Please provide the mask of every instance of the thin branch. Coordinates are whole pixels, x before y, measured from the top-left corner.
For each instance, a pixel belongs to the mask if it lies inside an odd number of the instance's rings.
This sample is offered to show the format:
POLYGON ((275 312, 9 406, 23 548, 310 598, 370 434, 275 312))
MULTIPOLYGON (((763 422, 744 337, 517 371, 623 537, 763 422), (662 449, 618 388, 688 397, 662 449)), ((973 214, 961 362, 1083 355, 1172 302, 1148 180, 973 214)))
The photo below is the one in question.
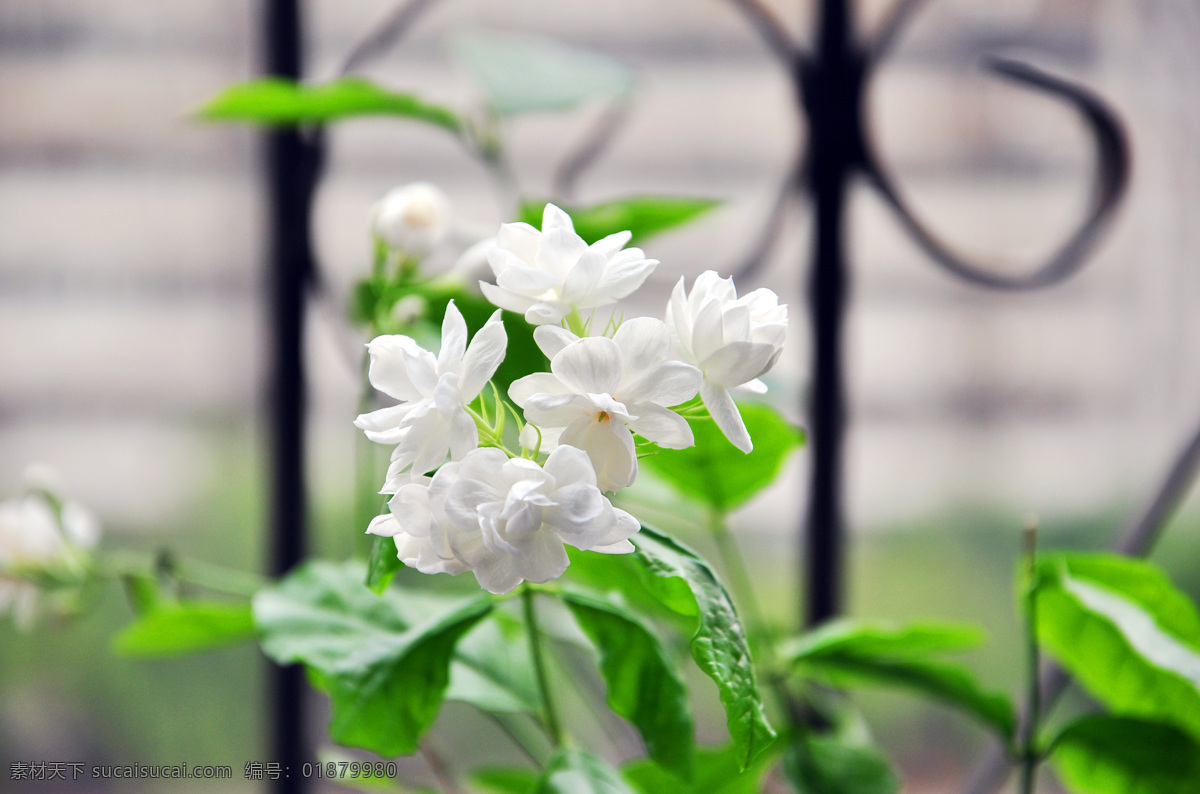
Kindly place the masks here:
POLYGON ((779 186, 771 206, 766 215, 766 219, 750 251, 744 255, 742 263, 732 270, 735 282, 746 284, 761 273, 776 245, 782 232, 789 202, 796 192, 797 186, 804 183, 805 158, 802 154, 797 157, 779 186))
POLYGON ((771 51, 790 68, 794 60, 800 53, 800 49, 783 23, 761 0, 729 0, 750 22, 771 51))
POLYGON ((897 0, 882 24, 879 31, 869 44, 867 50, 867 58, 869 62, 876 63, 886 57, 894 46, 900 35, 927 0, 897 0))
POLYGON ((366 63, 384 53, 398 42, 436 0, 407 0, 397 4, 393 10, 383 17, 360 38, 343 60, 338 70, 340 76, 359 70, 366 63))
POLYGON ((867 177, 897 214, 901 223, 921 247, 935 262, 954 275, 977 286, 1013 290, 1031 290, 1059 283, 1081 269, 1124 196, 1129 181, 1130 161, 1128 141, 1124 129, 1115 112, 1089 90, 1022 63, 991 58, 986 64, 997 74, 1065 102, 1078 112, 1092 134, 1096 148, 1096 166, 1092 201, 1085 218, 1048 261, 1028 275, 1014 276, 1003 275, 990 268, 980 266, 956 254, 915 216, 881 164, 870 155, 865 170, 867 177))
POLYGON ((552 191, 556 198, 569 199, 573 197, 578 181, 582 174, 596 162, 629 117, 632 104, 629 93, 624 92, 614 96, 608 106, 591 127, 585 136, 563 160, 557 168, 552 181, 552 191))
MULTIPOLYGON (((1121 554, 1132 557, 1142 557, 1149 554, 1200 473, 1200 425, 1198 425, 1187 442, 1178 453, 1170 469, 1153 497, 1136 520, 1130 524, 1113 545, 1113 549, 1121 554)), ((991 794, 1004 785, 1013 769, 1002 745, 994 744, 974 768, 965 790, 969 794, 991 794)), ((1070 683, 1069 675, 1059 666, 1053 662, 1042 665, 1039 683, 1042 694, 1043 713, 1048 712, 1070 683)), ((1020 724, 1027 724, 1027 714, 1021 713, 1020 724)))

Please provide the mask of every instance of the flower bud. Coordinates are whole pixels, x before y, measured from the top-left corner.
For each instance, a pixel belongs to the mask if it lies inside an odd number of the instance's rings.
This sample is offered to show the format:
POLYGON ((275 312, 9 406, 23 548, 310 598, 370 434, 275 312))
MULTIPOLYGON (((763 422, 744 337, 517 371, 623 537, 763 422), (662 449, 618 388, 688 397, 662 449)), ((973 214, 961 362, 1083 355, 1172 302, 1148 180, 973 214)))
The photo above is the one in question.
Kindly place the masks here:
POLYGON ((373 233, 390 247, 413 256, 424 256, 444 239, 450 227, 451 210, 448 198, 439 188, 427 182, 417 182, 392 189, 373 206, 371 214, 373 233))

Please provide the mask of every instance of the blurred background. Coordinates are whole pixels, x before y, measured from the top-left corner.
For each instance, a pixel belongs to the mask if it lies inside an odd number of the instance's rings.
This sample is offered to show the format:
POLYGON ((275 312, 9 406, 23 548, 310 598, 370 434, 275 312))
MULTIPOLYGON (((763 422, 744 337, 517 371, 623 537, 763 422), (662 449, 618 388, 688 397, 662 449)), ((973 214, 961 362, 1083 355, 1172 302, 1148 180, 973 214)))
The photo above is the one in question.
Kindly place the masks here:
MULTIPOLYGON (((1071 229, 1087 203, 1092 155, 1087 133, 1064 107, 988 76, 978 65, 983 54, 1012 55, 1091 87, 1119 111, 1132 141, 1134 169, 1128 196, 1085 270, 1061 285, 1024 295, 977 290, 933 266, 869 190, 853 192, 848 240, 853 277, 848 329, 849 419, 845 499, 850 530, 848 611, 861 617, 964 619, 987 626, 992 643, 969 659, 991 687, 1012 691, 1020 677, 1010 585, 1023 515, 1040 514, 1046 545, 1102 547, 1139 512, 1200 416, 1200 224, 1199 9, 1189 0, 929 0, 873 82, 867 109, 874 142, 923 219, 960 250, 1012 273, 1035 266, 1071 229)), ((0 0, 0 497, 20 493, 22 469, 34 461, 56 466, 69 493, 99 514, 111 545, 171 549, 239 567, 259 568, 265 552, 265 202, 256 132, 195 122, 190 113, 225 85, 255 76, 261 64, 257 4, 230 0, 161 4, 135 0, 0 0)), ((579 204, 642 193, 712 197, 725 203, 703 220, 645 244, 662 263, 635 308, 657 314, 679 275, 735 270, 754 246, 776 193, 806 136, 787 77, 731 3, 718 0, 614 0, 601 4, 516 0, 445 0, 431 8, 401 43, 364 70, 373 80, 457 108, 478 107, 480 92, 447 43, 465 31, 531 31, 604 54, 632 66, 638 82, 628 120, 578 186, 579 204)), ((261 655, 250 646, 156 664, 117 659, 107 641, 130 614, 117 587, 97 594, 99 616, 24 633, 0 623, 0 761, 231 764, 237 791, 244 763, 266 758, 261 655)), ((461 222, 486 231, 509 219, 483 168, 446 134, 400 120, 354 120, 330 130, 328 170, 317 195, 314 244, 337 307, 369 266, 368 209, 391 186, 424 179, 445 189, 461 222)), ((328 304, 313 311, 308 340, 314 552, 342 558, 354 550, 353 471, 359 379, 350 351, 358 341, 328 304)), ((880 742, 902 768, 908 792, 957 792, 985 737, 955 715, 896 694, 861 698, 880 742)), ((776 488, 734 516, 768 609, 782 621, 799 621, 798 541, 808 453, 799 452, 776 488)), ((793 307, 789 352, 770 379, 774 403, 801 422, 809 344, 802 290, 808 267, 811 215, 797 200, 767 266, 741 291, 768 285, 793 307)), ((523 115, 506 123, 505 136, 523 194, 548 195, 554 166, 604 110, 588 103, 572 112, 523 115)), ((353 44, 393 7, 388 1, 306 2, 308 78, 330 79, 353 44)), ((1172 523, 1155 557, 1191 592, 1200 594, 1200 507, 1193 497, 1172 523)), ((814 14, 811 3, 775 0, 769 4, 805 38, 814 14)), ((890 2, 859 0, 864 30, 878 25, 890 2)), ((630 500, 669 509, 664 492, 648 480, 630 500)), ((702 738, 720 740, 719 721, 702 738)))

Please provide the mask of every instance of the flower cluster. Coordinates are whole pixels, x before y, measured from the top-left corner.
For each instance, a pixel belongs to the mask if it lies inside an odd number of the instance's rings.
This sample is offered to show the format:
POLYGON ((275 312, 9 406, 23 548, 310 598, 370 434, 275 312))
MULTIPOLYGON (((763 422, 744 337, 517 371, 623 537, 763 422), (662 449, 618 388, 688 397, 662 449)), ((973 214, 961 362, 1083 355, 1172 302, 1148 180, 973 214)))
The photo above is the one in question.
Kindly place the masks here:
POLYGON ((493 384, 492 420, 484 390, 506 355, 507 337, 498 310, 467 344, 467 327, 452 301, 443 320, 441 349, 436 356, 405 335, 380 336, 369 343, 371 384, 400 403, 359 416, 355 423, 375 442, 396 445, 382 493, 390 495, 389 512, 374 519, 367 532, 393 538, 402 562, 427 574, 473 572, 482 587, 496 594, 509 591, 523 581, 540 583, 559 577, 569 564, 564 545, 607 553, 629 553, 640 522, 610 502, 608 495, 631 485, 637 477, 639 444, 679 449, 695 443, 686 417, 702 414, 696 397, 733 444, 747 453, 753 447, 731 392, 763 393, 766 388, 758 379, 777 362, 786 334, 786 309, 770 290, 759 289, 739 299, 732 282, 709 270, 695 280, 690 296, 680 280, 661 319, 645 317, 607 323, 603 333, 590 333, 596 308, 613 304, 639 288, 658 263, 636 248, 625 248, 632 235, 621 232, 589 245, 576 233, 569 215, 547 204, 541 231, 523 223, 504 224, 487 255, 496 282, 479 285, 492 304, 521 314, 535 327, 533 338, 550 363, 549 372, 533 372, 510 383, 505 400, 493 384), (516 439, 505 438, 505 412, 516 418, 516 439))
POLYGON ((0 614, 10 613, 15 624, 22 629, 30 628, 37 614, 40 589, 37 582, 43 579, 72 579, 84 567, 88 552, 96 546, 100 534, 99 525, 93 514, 77 502, 61 500, 45 488, 35 487, 26 496, 0 502, 0 614))

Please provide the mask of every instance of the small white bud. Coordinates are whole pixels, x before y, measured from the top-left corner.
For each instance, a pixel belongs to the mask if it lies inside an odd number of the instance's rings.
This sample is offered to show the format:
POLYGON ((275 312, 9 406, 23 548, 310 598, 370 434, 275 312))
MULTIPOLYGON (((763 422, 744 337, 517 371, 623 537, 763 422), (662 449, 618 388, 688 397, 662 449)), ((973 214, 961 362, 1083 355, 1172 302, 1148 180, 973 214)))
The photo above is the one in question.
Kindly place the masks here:
POLYGON ((424 256, 444 239, 450 227, 451 210, 449 200, 442 191, 430 183, 417 182, 392 189, 372 207, 371 222, 373 233, 391 247, 414 256, 424 256))

